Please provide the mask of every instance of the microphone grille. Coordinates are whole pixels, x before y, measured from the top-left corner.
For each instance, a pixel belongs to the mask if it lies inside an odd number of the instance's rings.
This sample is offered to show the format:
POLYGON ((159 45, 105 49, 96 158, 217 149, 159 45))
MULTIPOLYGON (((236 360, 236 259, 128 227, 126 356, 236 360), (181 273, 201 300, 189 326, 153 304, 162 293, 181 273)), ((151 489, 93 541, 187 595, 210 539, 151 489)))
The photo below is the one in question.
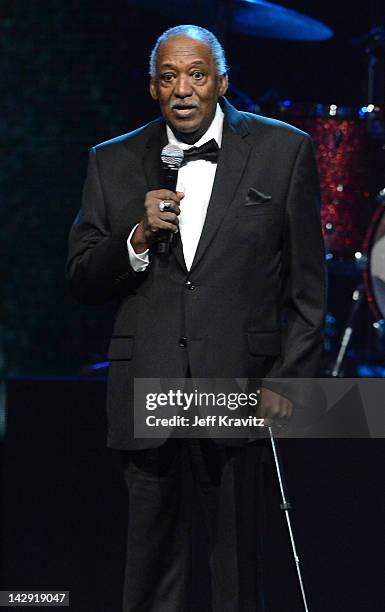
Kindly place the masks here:
POLYGON ((161 155, 161 159, 162 163, 168 166, 172 166, 178 168, 183 164, 184 154, 182 149, 176 145, 167 144, 162 150, 161 155))

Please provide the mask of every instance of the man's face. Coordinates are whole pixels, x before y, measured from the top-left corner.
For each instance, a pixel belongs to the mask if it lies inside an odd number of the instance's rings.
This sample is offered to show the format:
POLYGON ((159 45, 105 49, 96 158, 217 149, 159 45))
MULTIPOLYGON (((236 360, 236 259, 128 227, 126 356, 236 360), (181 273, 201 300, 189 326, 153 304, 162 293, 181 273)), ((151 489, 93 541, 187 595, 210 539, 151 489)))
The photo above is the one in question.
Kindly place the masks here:
POLYGON ((206 44, 198 40, 183 36, 171 38, 160 46, 157 59, 156 76, 150 83, 150 93, 153 98, 159 101, 161 111, 167 123, 173 130, 182 134, 196 135, 195 141, 206 132, 215 114, 218 97, 226 93, 228 82, 226 76, 218 76, 216 66, 210 47, 206 44))

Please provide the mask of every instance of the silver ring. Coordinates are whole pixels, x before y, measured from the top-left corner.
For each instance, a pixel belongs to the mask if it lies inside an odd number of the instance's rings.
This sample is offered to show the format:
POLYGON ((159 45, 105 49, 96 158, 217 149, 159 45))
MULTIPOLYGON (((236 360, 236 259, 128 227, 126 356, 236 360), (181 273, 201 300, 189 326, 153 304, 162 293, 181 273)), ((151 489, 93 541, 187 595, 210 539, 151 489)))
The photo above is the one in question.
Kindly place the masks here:
POLYGON ((172 206, 172 202, 170 202, 162 200, 159 204, 159 210, 162 212, 166 211, 170 211, 172 206))

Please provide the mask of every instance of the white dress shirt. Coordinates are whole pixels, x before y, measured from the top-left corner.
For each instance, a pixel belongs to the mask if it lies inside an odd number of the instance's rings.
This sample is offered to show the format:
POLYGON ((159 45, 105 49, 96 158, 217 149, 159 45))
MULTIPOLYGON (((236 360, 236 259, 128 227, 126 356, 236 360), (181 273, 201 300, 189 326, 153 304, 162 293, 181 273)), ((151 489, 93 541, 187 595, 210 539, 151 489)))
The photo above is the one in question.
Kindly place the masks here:
MULTIPOLYGON (((185 196, 180 202, 179 229, 181 236, 184 257, 187 269, 190 269, 194 258, 205 220, 214 181, 217 164, 207 160, 192 160, 183 165, 179 170, 178 174, 177 191, 183 192, 185 196)), ((169 144, 176 145, 185 150, 193 146, 199 147, 210 140, 215 139, 219 147, 221 146, 224 114, 218 103, 216 113, 213 120, 205 134, 193 145, 189 145, 177 139, 171 130, 167 125, 167 133, 169 144)), ((136 272, 144 271, 149 263, 149 250, 139 254, 135 252, 131 244, 131 238, 137 226, 135 226, 128 237, 127 243, 130 261, 131 265, 136 272)))

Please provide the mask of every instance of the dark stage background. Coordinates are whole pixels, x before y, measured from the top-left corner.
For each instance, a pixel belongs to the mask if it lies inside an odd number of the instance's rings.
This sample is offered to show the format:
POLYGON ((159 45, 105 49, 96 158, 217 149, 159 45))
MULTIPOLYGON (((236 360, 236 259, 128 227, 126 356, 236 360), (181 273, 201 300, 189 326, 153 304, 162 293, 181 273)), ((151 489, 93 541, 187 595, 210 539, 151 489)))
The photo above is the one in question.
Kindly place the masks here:
MULTIPOLYGON (((125 544, 127 498, 120 479, 117 456, 105 450, 104 382, 95 378, 79 380, 60 378, 87 373, 87 364, 103 361, 115 306, 89 307, 76 304, 66 289, 64 274, 67 234, 80 205, 89 147, 142 125, 159 113, 148 93, 147 65, 149 52, 160 32, 176 23, 191 22, 212 28, 218 2, 184 2, 182 19, 171 17, 179 2, 138 2, 120 0, 2 1, 0 8, 0 95, 3 110, 0 120, 2 162, 0 166, 1 203, 0 278, 0 370, 7 378, 8 431, 2 450, 3 466, 1 511, 1 588, 72 589, 74 612, 119 612, 125 544), (192 3, 200 17, 190 19, 192 3)), ((383 590, 384 548, 382 544, 385 507, 383 479, 384 441, 306 441, 282 448, 295 509, 294 518, 314 612, 384 612, 383 590)), ((373 0, 353 6, 349 0, 285 1, 280 3, 327 23, 336 33, 330 41, 307 43, 265 40, 224 31, 232 88, 228 97, 239 109, 258 102, 273 110, 275 100, 289 99, 307 104, 323 103, 360 107, 366 103, 367 59, 363 45, 353 43, 372 27, 385 22, 383 0, 373 0)), ((279 511, 277 491, 272 491, 269 506, 269 592, 274 612, 298 612, 300 608, 286 531, 279 511)), ((385 341, 372 338, 370 314, 364 306, 352 349, 383 367, 385 341)), ((344 324, 357 276, 349 274, 331 280, 330 306, 344 324)), ((203 612, 208 576, 196 575, 196 611, 203 612)), ((383 162, 376 162, 371 178, 371 197, 384 185, 383 162)), ((330 362, 337 346, 333 330, 329 336, 330 362)))

